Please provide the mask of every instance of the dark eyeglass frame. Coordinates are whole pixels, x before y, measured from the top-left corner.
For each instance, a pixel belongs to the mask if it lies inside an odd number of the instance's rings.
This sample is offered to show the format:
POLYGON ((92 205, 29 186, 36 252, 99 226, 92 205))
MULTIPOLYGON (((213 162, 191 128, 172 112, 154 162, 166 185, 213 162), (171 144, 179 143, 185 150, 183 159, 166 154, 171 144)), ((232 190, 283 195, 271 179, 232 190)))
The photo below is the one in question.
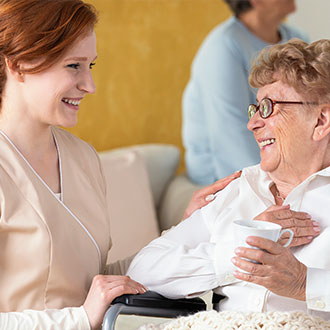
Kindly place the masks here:
POLYGON ((265 119, 271 116, 274 110, 274 106, 277 104, 299 104, 314 105, 318 105, 318 103, 317 102, 313 102, 293 101, 279 101, 273 100, 269 98, 263 98, 259 103, 258 101, 258 105, 252 104, 251 103, 248 107, 248 116, 249 120, 259 111, 260 117, 264 119, 265 119), (268 111, 265 113, 259 110, 260 106, 264 104, 266 102, 268 103, 269 108, 268 106, 268 111))

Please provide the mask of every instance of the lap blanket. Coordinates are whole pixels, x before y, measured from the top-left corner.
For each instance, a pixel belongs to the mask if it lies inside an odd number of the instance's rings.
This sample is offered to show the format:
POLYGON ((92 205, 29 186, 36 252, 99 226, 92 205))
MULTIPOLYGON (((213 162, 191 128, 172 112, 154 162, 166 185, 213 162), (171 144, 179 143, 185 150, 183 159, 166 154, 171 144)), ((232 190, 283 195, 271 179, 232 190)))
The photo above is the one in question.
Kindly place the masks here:
POLYGON ((311 316, 301 312, 268 312, 264 313, 260 312, 251 312, 247 313, 239 312, 230 312, 228 311, 218 312, 211 310, 213 311, 208 311, 200 312, 190 316, 177 318, 171 321, 156 325, 152 324, 145 325, 139 328, 139 330, 172 330, 176 329, 185 330, 206 330, 210 329, 223 330, 251 330, 260 329, 264 330, 281 329, 289 330, 326 329, 330 329, 330 323, 320 318, 311 316))

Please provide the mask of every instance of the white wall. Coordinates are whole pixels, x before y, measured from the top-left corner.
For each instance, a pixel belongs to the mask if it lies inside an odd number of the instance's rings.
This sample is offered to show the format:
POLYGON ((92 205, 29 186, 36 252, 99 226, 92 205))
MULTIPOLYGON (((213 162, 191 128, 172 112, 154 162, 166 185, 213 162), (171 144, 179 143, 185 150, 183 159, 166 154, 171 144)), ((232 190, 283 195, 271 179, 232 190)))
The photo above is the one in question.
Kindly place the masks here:
POLYGON ((313 41, 324 38, 330 39, 330 0, 296 0, 297 10, 296 12, 288 17, 288 22, 289 24, 300 28, 306 32, 309 36, 311 41, 313 41))

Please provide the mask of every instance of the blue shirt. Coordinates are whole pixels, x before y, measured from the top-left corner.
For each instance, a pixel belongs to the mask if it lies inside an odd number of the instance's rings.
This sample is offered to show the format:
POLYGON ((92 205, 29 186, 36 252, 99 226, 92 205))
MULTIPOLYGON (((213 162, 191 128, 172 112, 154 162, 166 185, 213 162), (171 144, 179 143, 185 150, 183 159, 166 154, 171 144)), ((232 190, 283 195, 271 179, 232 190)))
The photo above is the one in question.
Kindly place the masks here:
MULTIPOLYGON (((240 169, 260 162, 259 148, 252 134, 246 127, 248 122, 247 111, 247 105, 256 102, 256 90, 250 87, 248 83, 248 78, 253 60, 264 47, 270 45, 257 37, 245 27, 239 19, 232 17, 211 31, 200 48, 193 62, 192 67, 191 77, 183 96, 183 140, 186 151, 185 158, 187 171, 191 180, 198 184, 207 185, 240 169)), ((282 23, 279 28, 282 43, 296 37, 305 40, 309 40, 303 33, 282 23)))

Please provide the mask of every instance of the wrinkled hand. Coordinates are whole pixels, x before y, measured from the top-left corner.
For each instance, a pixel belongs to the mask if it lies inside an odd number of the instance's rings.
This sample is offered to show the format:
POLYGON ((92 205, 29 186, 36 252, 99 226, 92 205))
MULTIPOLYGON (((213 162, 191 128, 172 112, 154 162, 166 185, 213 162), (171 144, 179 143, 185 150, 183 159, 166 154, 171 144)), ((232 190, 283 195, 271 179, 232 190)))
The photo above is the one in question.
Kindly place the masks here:
MULTIPOLYGON (((313 238, 320 234, 320 230, 319 223, 312 220, 310 214, 303 212, 297 212, 290 209, 290 205, 283 205, 281 206, 273 205, 260 214, 253 219, 271 222, 278 224, 284 229, 291 229, 294 233, 294 237, 289 247, 300 246, 309 243, 313 240, 313 238)), ((280 238, 278 242, 283 245, 287 242, 290 234, 286 233, 280 238)))
POLYGON ((184 219, 188 218, 194 211, 206 205, 210 202, 215 198, 215 193, 222 190, 230 183, 237 178, 241 176, 241 171, 238 171, 224 178, 217 181, 211 185, 198 190, 194 192, 191 200, 184 214, 184 219))
POLYGON ((102 323, 105 313, 111 303, 115 298, 124 294, 133 294, 142 293, 146 292, 146 288, 142 285, 134 281, 127 276, 98 275, 97 275, 93 279, 89 292, 83 306, 87 314, 92 330, 99 328, 102 323))
POLYGON ((258 249, 239 247, 235 249, 236 256, 231 259, 234 265, 250 274, 234 271, 234 276, 238 279, 260 285, 266 288, 277 295, 283 296, 305 301, 306 297, 305 293, 306 289, 306 279, 307 267, 297 260, 289 248, 284 248, 278 243, 259 237, 251 236, 247 238, 247 243, 252 246, 260 248, 258 249), (247 258, 259 262, 259 265, 251 262, 240 258, 247 258))

